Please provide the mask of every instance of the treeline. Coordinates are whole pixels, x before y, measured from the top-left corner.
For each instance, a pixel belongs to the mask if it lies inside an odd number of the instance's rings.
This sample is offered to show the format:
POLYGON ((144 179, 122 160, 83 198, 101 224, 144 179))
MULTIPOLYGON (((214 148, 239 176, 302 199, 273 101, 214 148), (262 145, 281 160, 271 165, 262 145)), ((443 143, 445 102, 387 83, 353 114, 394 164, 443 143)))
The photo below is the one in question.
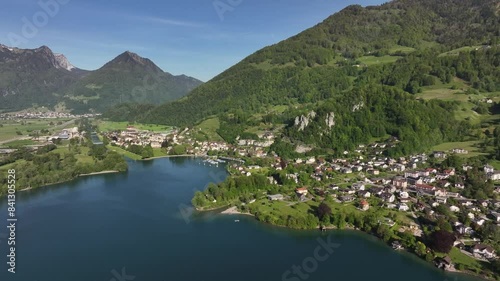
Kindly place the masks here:
POLYGON ((207 189, 203 192, 199 191, 195 193, 192 203, 196 208, 212 207, 215 205, 223 206, 235 200, 238 200, 242 202, 248 202, 252 199, 254 199, 254 194, 259 190, 265 190, 271 193, 278 192, 278 187, 270 184, 266 176, 258 174, 254 174, 248 177, 246 176, 233 176, 229 177, 224 181, 217 184, 213 183, 209 184, 207 189))
MULTIPOLYGON (((71 180, 80 175, 103 171, 126 171, 128 166, 124 158, 116 152, 109 151, 103 146, 92 145, 91 142, 83 144, 89 147, 87 156, 92 156, 92 162, 79 161, 82 151, 82 147, 74 141, 64 153, 54 151, 57 147, 54 145, 49 145, 41 148, 36 152, 32 152, 26 149, 22 149, 10 156, 18 160, 24 160, 17 163, 11 168, 16 170, 16 189, 32 188, 36 188, 52 184, 71 180)), ((0 196, 5 194, 7 185, 6 177, 1 180, 0 196)))

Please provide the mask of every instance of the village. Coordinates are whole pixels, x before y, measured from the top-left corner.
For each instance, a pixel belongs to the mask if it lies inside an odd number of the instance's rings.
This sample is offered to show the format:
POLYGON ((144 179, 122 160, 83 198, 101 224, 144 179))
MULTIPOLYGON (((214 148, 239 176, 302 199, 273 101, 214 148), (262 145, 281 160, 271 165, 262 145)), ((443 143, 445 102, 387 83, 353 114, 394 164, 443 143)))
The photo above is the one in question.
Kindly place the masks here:
MULTIPOLYGON (((391 139, 366 145, 361 145, 354 151, 344 151, 343 157, 333 158, 311 156, 285 160, 269 149, 275 138, 272 132, 261 133, 258 140, 238 139, 234 145, 221 141, 196 140, 192 130, 173 128, 167 131, 157 132, 139 129, 131 125, 125 129, 94 133, 91 138, 95 145, 106 145, 117 146, 126 149, 132 145, 147 146, 164 151, 165 155, 172 154, 176 146, 186 147, 182 154, 203 157, 207 159, 241 159, 228 164, 228 171, 234 176, 250 176, 254 174, 262 174, 267 177, 270 185, 280 185, 284 179, 278 179, 272 174, 283 173, 289 186, 295 186, 286 192, 262 195, 270 202, 285 202, 295 204, 312 200, 321 201, 329 198, 337 204, 354 206, 358 211, 367 211, 374 207, 406 214, 416 220, 409 222, 400 222, 387 217, 384 222, 391 227, 398 223, 399 231, 409 231, 416 236, 422 236, 425 231, 415 218, 422 215, 432 218, 444 217, 451 225, 458 238, 453 245, 463 253, 477 260, 491 261, 498 258, 495 248, 482 242, 476 230, 487 224, 493 224, 498 227, 500 223, 500 199, 500 171, 489 165, 474 167, 465 162, 461 167, 444 169, 438 166, 432 166, 429 162, 443 161, 448 157, 467 154, 467 150, 457 149, 408 156, 395 159, 383 155, 384 148, 397 144, 397 140, 391 139), (494 185, 494 197, 481 199, 469 198, 462 195, 467 183, 467 172, 474 169, 481 172, 484 177, 494 185)), ((83 137, 77 127, 68 127, 55 134, 43 137, 44 141, 68 140, 83 137)), ((454 265, 445 258, 440 266, 451 270, 454 265)), ((256 195, 248 204, 252 204, 263 197, 256 195)), ((395 249, 403 248, 399 243, 393 243, 395 249)))

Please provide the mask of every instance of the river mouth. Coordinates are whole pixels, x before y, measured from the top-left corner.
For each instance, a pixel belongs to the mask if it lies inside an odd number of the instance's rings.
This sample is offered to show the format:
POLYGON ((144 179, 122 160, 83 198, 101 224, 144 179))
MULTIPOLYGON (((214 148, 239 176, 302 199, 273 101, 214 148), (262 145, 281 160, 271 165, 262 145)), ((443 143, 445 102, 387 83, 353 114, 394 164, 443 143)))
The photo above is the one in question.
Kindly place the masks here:
MULTIPOLYGON (((326 232, 291 230, 259 223, 253 217, 237 215, 220 215, 215 212, 199 213, 193 210, 190 203, 193 193, 224 174, 224 167, 207 166, 192 158, 165 158, 152 161, 130 162, 128 173, 99 175, 82 178, 66 183, 24 192, 18 194, 17 265, 15 274, 7 273, 7 243, 0 235, 0 280, 38 281, 139 280, 209 280, 226 281, 322 280, 401 280, 401 276, 410 281, 439 281, 448 280, 471 281, 479 279, 467 276, 446 274, 409 254, 396 252, 375 238, 362 233, 351 231, 330 231, 326 232)), ((0 206, 0 221, 5 223, 7 218, 6 201, 3 197, 0 206)))

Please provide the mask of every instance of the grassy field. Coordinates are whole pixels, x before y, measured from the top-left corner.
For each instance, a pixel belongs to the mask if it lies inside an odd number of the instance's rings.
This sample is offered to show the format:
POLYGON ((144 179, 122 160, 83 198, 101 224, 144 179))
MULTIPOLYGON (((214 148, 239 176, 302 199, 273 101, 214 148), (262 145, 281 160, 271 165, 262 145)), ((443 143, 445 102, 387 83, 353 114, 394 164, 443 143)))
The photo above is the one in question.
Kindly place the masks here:
POLYGON ((15 138, 21 136, 17 134, 17 131, 21 132, 23 136, 28 136, 29 132, 42 130, 46 129, 50 131, 53 127, 57 127, 57 123, 60 122, 64 123, 72 119, 28 119, 20 121, 6 120, 0 120, 0 141, 3 141, 15 138), (52 123, 54 125, 49 125, 52 123))
POLYGON ((480 48, 482 46, 465 46, 467 47, 463 47, 452 50, 441 54, 439 56, 457 55, 461 52, 469 52, 476 49, 476 48, 480 48))
POLYGON ((156 132, 165 132, 169 131, 173 128, 172 127, 163 125, 147 124, 140 124, 136 123, 132 124, 128 122, 118 122, 108 121, 98 120, 100 121, 96 121, 99 130, 104 132, 107 131, 126 130, 128 126, 132 126, 140 130, 146 130, 156 132))
POLYGON ((119 147, 115 146, 108 145, 107 148, 112 151, 114 151, 124 156, 133 160, 138 160, 142 159, 142 157, 138 155, 125 150, 119 147))
POLYGON ((464 157, 472 157, 480 155, 484 155, 484 153, 479 152, 477 147, 475 146, 480 142, 478 141, 468 141, 466 142, 453 142, 443 143, 439 145, 434 146, 432 149, 436 151, 448 151, 453 149, 456 148, 468 150, 470 152, 467 154, 457 154, 464 157))
POLYGON ((24 140, 18 140, 5 143, 1 145, 0 146, 1 147, 7 147, 16 148, 28 145, 34 145, 38 144, 38 143, 30 139, 26 139, 24 140))
POLYGON ((219 141, 223 139, 220 136, 216 131, 220 126, 220 122, 218 118, 211 118, 203 121, 199 124, 195 126, 193 131, 196 131, 207 138, 207 139, 212 140, 219 141))
POLYGON ((168 154, 161 148, 153 148, 154 157, 158 157, 167 156, 168 154))
POLYGON ((359 58, 358 60, 363 64, 367 65, 368 66, 383 63, 393 63, 402 57, 396 56, 391 56, 387 55, 385 56, 378 57, 374 56, 364 56, 359 58))
POLYGON ((458 264, 462 264, 466 269, 473 271, 480 270, 481 266, 480 262, 473 258, 461 252, 458 248, 454 247, 453 247, 449 254, 450 257, 455 265, 456 267, 458 264))
POLYGON ((403 53, 408 54, 416 50, 415 48, 403 46, 396 46, 389 49, 389 53, 392 54, 398 53, 403 53))

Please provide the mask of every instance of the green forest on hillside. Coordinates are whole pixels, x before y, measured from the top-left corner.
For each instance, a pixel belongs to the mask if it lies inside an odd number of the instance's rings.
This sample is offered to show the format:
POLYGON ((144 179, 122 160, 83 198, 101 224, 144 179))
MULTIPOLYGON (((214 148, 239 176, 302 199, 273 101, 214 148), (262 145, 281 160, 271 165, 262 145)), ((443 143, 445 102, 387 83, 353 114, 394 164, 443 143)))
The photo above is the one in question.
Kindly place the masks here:
MULTIPOLYGON (((105 116, 116 121, 135 121, 180 126, 191 126, 209 117, 217 116, 221 122, 217 133, 227 141, 233 142, 237 136, 254 137, 246 130, 261 123, 286 124, 284 135, 287 139, 338 151, 351 148, 356 144, 389 134, 400 139, 402 144, 388 152, 394 156, 424 149, 445 141, 459 141, 468 136, 472 124, 465 118, 456 120, 455 116, 461 105, 456 101, 423 100, 417 97, 424 89, 438 85, 448 85, 457 78, 467 86, 463 93, 469 97, 483 93, 500 92, 500 51, 499 44, 500 8, 497 2, 492 0, 464 1, 399 0, 375 7, 350 6, 319 24, 291 38, 257 52, 198 88, 181 100, 155 107, 146 111, 129 114, 119 113, 131 105, 116 108, 105 116), (300 131, 293 125, 295 118, 313 111, 317 114, 304 130, 300 131), (324 121, 328 112, 335 115, 335 126, 328 129, 324 121), (278 113, 270 112, 269 108, 281 105, 288 107, 285 111, 278 113), (449 52, 465 46, 476 46, 457 52, 449 52)), ((480 114, 489 114, 490 107, 478 102, 472 108, 480 114)))

